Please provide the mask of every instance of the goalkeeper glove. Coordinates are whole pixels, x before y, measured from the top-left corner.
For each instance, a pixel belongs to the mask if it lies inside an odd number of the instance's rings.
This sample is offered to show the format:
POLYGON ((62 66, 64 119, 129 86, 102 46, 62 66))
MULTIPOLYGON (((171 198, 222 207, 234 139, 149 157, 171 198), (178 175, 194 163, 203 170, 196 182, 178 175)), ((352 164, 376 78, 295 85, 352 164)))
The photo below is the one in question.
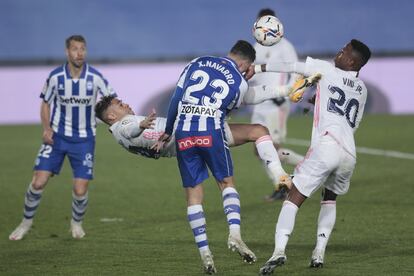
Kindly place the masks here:
POLYGON ((302 100, 305 90, 316 83, 320 80, 322 76, 319 72, 315 74, 310 76, 306 78, 299 79, 295 82, 291 88, 289 93, 289 97, 291 101, 296 103, 302 100))

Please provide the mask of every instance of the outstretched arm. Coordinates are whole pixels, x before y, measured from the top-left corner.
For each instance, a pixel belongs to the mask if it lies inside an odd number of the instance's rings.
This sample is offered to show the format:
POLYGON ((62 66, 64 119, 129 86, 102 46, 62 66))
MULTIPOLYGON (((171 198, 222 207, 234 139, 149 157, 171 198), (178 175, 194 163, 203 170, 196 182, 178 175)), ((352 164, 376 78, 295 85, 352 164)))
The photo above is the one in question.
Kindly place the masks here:
POLYGON ((291 72, 298 73, 304 75, 305 75, 305 71, 306 67, 304 62, 275 62, 277 63, 272 63, 257 65, 254 66, 254 73, 265 72, 278 72, 293 73, 291 72))
POLYGON ((155 110, 152 110, 150 114, 140 121, 138 123, 135 118, 133 119, 127 118, 123 119, 121 123, 122 127, 121 126, 120 134, 127 139, 135 138, 141 135, 144 130, 147 129, 152 129, 154 125, 154 121, 156 120, 156 114, 155 110))
POLYGON ((292 86, 279 86, 273 87, 264 85, 262 86, 257 86, 249 88, 243 99, 245 104, 257 104, 262 102, 266 100, 273 99, 277 97, 284 97, 288 96, 292 102, 298 102, 301 100, 306 89, 319 81, 321 77, 321 74, 314 74, 306 78, 297 79, 292 86))

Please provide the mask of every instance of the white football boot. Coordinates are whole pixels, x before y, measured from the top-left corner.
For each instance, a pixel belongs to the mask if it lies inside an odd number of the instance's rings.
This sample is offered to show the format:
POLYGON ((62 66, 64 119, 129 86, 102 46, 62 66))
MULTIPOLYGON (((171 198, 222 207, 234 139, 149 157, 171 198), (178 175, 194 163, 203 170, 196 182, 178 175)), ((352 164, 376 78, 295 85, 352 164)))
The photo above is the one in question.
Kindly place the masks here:
POLYGON ((205 250, 200 253, 203 264, 203 268, 205 273, 208 274, 213 274, 217 273, 217 271, 214 265, 213 256, 210 250, 205 250))
POLYGON ((229 235, 228 240, 228 248, 234 252, 238 251, 236 252, 241 256, 243 261, 248 263, 250 264, 255 263, 257 259, 255 255, 240 238, 229 235))
POLYGON ((84 231, 82 226, 82 222, 77 222, 72 219, 71 221, 70 230, 73 238, 77 239, 81 239, 82 238, 86 235, 85 231, 84 231))
POLYGON ((277 251, 275 252, 274 252, 270 259, 260 268, 259 275, 271 275, 276 267, 278 267, 284 265, 287 260, 286 253, 285 255, 284 251, 277 251))
POLYGON ((20 240, 27 234, 30 229, 32 225, 33 221, 32 219, 23 219, 22 221, 16 229, 9 235, 9 239, 12 240, 20 240))
POLYGON ((324 258, 324 254, 325 254, 324 250, 320 250, 314 249, 312 253, 311 261, 309 266, 312 268, 322 268, 323 266, 324 258))

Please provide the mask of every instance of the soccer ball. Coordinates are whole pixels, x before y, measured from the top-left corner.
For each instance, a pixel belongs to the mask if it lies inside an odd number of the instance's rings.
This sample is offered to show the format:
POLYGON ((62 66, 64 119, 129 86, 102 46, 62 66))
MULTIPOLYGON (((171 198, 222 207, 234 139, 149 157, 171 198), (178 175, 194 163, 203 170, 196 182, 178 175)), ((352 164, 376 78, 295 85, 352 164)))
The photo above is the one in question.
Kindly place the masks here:
POLYGON ((283 28, 283 24, 281 23, 279 19, 274 16, 268 15, 261 17, 254 23, 253 30, 253 35, 258 43, 264 46, 271 46, 279 42, 282 38, 284 34, 283 28))

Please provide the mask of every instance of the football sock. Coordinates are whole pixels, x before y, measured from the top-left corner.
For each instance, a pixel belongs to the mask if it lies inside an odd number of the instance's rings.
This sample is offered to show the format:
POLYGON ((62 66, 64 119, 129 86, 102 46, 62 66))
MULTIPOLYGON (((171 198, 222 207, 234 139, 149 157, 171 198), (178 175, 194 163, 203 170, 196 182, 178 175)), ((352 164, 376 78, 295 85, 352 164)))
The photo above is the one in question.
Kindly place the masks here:
POLYGON ((204 214, 202 205, 198 204, 196 205, 192 205, 187 207, 187 217, 195 239, 195 241, 200 252, 201 253, 202 251, 209 250, 208 241, 206 231, 206 220, 204 214))
POLYGON ((285 173, 281 165, 278 154, 274 146, 270 135, 265 135, 256 140, 255 144, 257 149, 258 155, 265 165, 268 173, 272 181, 276 182, 281 175, 285 173))
POLYGON ((24 213, 24 218, 28 220, 34 219, 33 218, 38 207, 40 203, 43 190, 35 190, 32 185, 32 183, 30 183, 27 191, 25 196, 24 213))
POLYGON ((297 214, 298 208, 295 204, 291 202, 286 200, 283 204, 282 208, 280 212, 276 226, 275 241, 275 252, 280 251, 284 251, 294 227, 296 214, 297 214))
POLYGON ((72 194, 73 199, 72 202, 72 219, 76 222, 81 222, 86 212, 86 210, 88 203, 88 193, 82 196, 76 196, 74 192, 72 194))
POLYGON ((278 154, 281 162, 287 164, 296 166, 298 163, 304 159, 304 156, 297 153, 289 149, 283 148, 281 148, 278 150, 278 154))
POLYGON ((331 233, 333 228, 335 224, 336 216, 336 201, 321 201, 321 207, 318 219, 317 240, 315 249, 320 250, 325 250, 327 244, 331 233))
POLYGON ((236 238, 240 238, 240 223, 241 219, 240 212, 240 202, 239 195, 236 189, 232 187, 227 187, 222 191, 223 203, 224 212, 226 216, 229 227, 229 234, 236 238))

